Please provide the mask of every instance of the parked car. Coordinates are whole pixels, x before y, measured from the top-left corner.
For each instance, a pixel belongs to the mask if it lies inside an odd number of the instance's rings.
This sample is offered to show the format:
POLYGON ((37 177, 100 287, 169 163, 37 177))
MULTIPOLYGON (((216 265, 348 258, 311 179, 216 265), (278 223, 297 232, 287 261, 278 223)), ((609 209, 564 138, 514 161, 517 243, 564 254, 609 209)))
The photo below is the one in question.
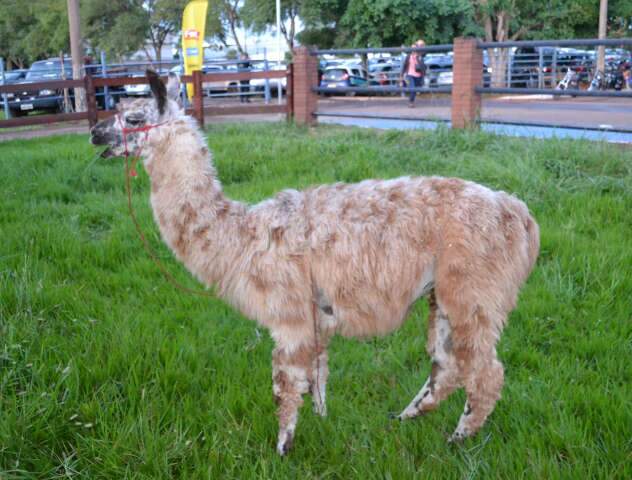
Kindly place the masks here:
MULTIPOLYGON (((283 93, 286 89, 287 81, 286 76, 279 79, 269 79, 269 90, 275 94, 278 94, 278 87, 280 83, 280 85, 283 93)), ((254 79, 250 81, 251 89, 258 92, 264 92, 266 79, 254 79)), ((257 72, 264 71, 264 68, 253 68, 252 72, 257 72)), ((268 70, 270 71, 276 70, 279 68, 276 66, 268 70)), ((284 65, 281 69, 285 69, 284 65)))
POLYGON ((569 69, 573 70, 578 75, 577 82, 588 82, 590 79, 590 73, 593 68, 595 59, 592 53, 587 51, 572 49, 562 49, 558 51, 555 61, 555 64, 545 68, 545 72, 550 72, 553 68, 557 68, 557 77, 564 77, 569 69))
POLYGON ((450 55, 426 55, 424 58, 424 62, 426 66, 426 72, 424 86, 428 87, 445 86, 452 85, 452 81, 453 77, 452 73, 453 63, 453 57, 450 55))
MULTIPOLYGON (((28 84, 62 79, 62 73, 61 62, 59 58, 52 58, 47 60, 37 61, 33 63, 27 72, 23 80, 16 82, 24 85, 24 90, 13 94, 13 97, 9 99, 9 108, 12 116, 21 116, 33 111, 45 111, 53 113, 60 112, 63 108, 63 91, 55 89, 37 89, 29 88, 28 84)), ((64 70, 68 79, 72 77, 72 61, 68 58, 63 61, 64 70)))
POLYGON ((401 67, 401 63, 389 62, 387 63, 375 63, 369 67, 370 85, 375 86, 397 86, 399 83, 401 67))
MULTIPOLYGON (((205 93, 209 96, 214 93, 219 93, 226 92, 230 83, 226 81, 222 80, 223 81, 205 82, 203 84, 203 89, 205 93)), ((222 65, 208 65, 203 65, 202 70, 204 74, 217 73, 228 73, 226 67, 222 65)))
POLYGON ((540 49, 536 47, 521 47, 516 49, 513 57, 511 70, 512 76, 512 87, 538 88, 541 75, 544 86, 555 86, 566 74, 569 68, 578 74, 578 82, 588 82, 590 78, 590 71, 594 68, 595 58, 594 52, 569 48, 542 47, 542 59, 540 64, 540 49))
MULTIPOLYGON (((323 88, 359 87, 363 87, 368 86, 368 73, 359 66, 340 65, 327 68, 323 73, 320 85, 323 88)), ((354 91, 348 94, 353 95, 354 91)))
POLYGON ((7 85, 18 83, 24 80, 26 76, 27 70, 13 70, 9 71, 4 71, 4 84, 7 85))
MULTIPOLYGON (((124 88, 125 94, 128 96, 137 96, 141 97, 148 96, 152 93, 151 92, 149 84, 135 84, 131 85, 125 85, 124 88)), ((146 77, 146 74, 142 73, 137 73, 129 76, 136 78, 146 77)))

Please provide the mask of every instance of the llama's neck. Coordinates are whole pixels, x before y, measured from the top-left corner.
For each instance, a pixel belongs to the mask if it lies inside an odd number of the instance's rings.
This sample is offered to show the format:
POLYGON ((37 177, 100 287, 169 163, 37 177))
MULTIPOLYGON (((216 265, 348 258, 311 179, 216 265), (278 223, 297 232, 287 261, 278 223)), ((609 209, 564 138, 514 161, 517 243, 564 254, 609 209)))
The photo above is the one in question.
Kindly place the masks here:
POLYGON ((246 206, 225 197, 213 166, 205 140, 188 120, 182 120, 151 139, 147 146, 145 165, 151 180, 151 203, 155 219, 165 242, 190 271, 207 285, 221 283, 241 252, 239 235, 246 212, 246 206))

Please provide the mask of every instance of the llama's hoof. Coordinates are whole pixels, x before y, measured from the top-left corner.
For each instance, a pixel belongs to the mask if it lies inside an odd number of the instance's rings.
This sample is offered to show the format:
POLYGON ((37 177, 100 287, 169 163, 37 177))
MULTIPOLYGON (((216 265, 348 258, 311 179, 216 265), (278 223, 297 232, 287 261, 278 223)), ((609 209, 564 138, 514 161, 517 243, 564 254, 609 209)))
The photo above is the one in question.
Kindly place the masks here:
POLYGON ((292 432, 284 432, 279 435, 277 446, 277 451, 280 456, 285 456, 289 452, 292 447, 293 441, 293 436, 292 432))
POLYGON ((314 403, 313 409, 314 413, 322 417, 326 417, 327 415, 327 409, 325 405, 319 406, 315 404, 314 403))
POLYGON ((401 421, 412 419, 422 416, 427 412, 418 408, 414 408, 408 407, 403 412, 396 416, 397 419, 401 421))
POLYGON ((453 444, 459 444, 463 443, 464 440, 470 436, 470 434, 464 429, 457 429, 448 439, 448 443, 453 444))

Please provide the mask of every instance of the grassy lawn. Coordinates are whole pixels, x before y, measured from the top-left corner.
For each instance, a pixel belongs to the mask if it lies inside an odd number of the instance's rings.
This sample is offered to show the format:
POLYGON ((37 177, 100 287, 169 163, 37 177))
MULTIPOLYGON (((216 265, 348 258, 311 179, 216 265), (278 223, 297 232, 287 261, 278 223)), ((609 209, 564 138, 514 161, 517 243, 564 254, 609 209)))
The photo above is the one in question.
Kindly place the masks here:
MULTIPOLYGON (((446 444, 463 408, 464 392, 453 394, 436 412, 416 421, 396 423, 387 414, 400 411, 414 397, 431 368, 424 351, 426 302, 418 302, 404 328, 387 337, 363 342, 336 338, 330 348, 329 415, 325 420, 312 415, 309 399, 301 411, 294 451, 284 460, 275 455, 277 424, 271 390, 271 338, 222 302, 182 294, 167 283, 145 253, 127 213, 122 160, 98 160, 85 135, 0 143, 0 339, 0 478, 282 478, 537 478, 632 478, 632 154, 615 147, 585 142, 511 139, 473 133, 376 131, 327 127, 307 130, 279 125, 212 126, 207 136, 228 195, 254 203, 286 187, 301 188, 312 184, 408 174, 460 176, 515 193, 527 202, 542 228, 542 254, 498 345, 507 372, 502 399, 480 435, 459 447, 446 444)), ((135 183, 135 205, 144 226, 169 267, 185 285, 198 287, 160 242, 148 205, 148 181, 143 173, 135 183)))

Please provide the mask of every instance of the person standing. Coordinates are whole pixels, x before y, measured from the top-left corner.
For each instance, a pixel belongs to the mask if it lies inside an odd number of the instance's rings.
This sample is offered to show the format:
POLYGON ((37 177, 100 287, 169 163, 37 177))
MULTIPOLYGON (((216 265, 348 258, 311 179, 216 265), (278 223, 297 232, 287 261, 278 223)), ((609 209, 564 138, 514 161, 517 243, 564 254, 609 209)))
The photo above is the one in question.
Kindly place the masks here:
MULTIPOLYGON (((250 91, 250 80, 240 80, 240 103, 250 103, 249 93, 250 91)), ((243 53, 240 57, 240 61, 238 64, 238 72, 249 72, 251 69, 251 63, 249 57, 247 53, 243 53)))
MULTIPOLYGON (((426 68, 423 58, 423 54, 420 52, 411 52, 406 56, 401 69, 401 76, 403 80, 408 88, 414 88, 423 86, 426 68)), ((413 108, 416 96, 416 92, 410 92, 409 101, 409 108, 413 108)), ((415 48, 420 48, 425 46, 425 42, 423 40, 419 40, 410 47, 415 48)))

